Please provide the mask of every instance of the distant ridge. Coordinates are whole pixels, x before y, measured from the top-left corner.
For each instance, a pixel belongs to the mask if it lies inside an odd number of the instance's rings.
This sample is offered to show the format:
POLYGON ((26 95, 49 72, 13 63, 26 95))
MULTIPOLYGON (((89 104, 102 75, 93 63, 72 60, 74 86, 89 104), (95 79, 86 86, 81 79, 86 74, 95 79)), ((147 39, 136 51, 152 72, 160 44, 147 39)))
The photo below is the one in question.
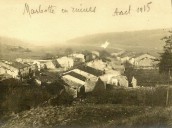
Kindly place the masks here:
POLYGON ((23 41, 20 40, 15 38, 7 37, 0 36, 0 45, 4 45, 17 46, 29 46, 29 44, 27 42, 23 41))
POLYGON ((118 32, 102 33, 91 35, 89 35, 72 39, 67 41, 67 43, 71 44, 82 45, 98 45, 98 46, 107 41, 110 42, 112 47, 118 47, 127 49, 138 48, 144 48, 161 50, 163 45, 164 45, 163 41, 160 39, 169 34, 169 32, 167 32, 171 29, 158 29, 156 30, 145 30, 141 31, 123 32, 118 32))

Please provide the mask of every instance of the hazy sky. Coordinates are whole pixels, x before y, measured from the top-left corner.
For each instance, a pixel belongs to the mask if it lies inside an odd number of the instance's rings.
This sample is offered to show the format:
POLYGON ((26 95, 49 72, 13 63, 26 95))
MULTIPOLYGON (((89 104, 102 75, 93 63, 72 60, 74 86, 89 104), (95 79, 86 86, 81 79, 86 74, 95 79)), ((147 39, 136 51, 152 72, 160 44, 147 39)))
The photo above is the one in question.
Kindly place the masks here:
POLYGON ((32 41, 36 41, 42 43, 49 41, 57 41, 61 42, 73 38, 89 34, 109 32, 127 31, 147 29, 166 28, 172 28, 172 11, 171 0, 36 0, 4 0, 0 0, 0 36, 6 36, 18 38, 22 40, 32 41), (30 17, 28 13, 23 14, 25 7, 25 3, 29 5, 30 9, 39 9, 40 4, 42 9, 46 9, 49 5, 56 6, 54 9, 56 14, 47 13, 39 14, 35 14, 30 17), (92 6, 94 8, 96 5, 96 13, 73 13, 71 8, 74 7, 81 8, 81 6, 84 8, 92 6), (130 14, 121 16, 113 16, 115 9, 118 8, 118 10, 128 10, 130 4, 131 6, 131 10, 130 14), (146 4, 146 11, 142 13, 137 13, 137 7, 144 7, 146 4), (68 9, 68 13, 61 13, 62 8, 68 9), (147 3, 151 2, 149 13, 148 11, 147 3))

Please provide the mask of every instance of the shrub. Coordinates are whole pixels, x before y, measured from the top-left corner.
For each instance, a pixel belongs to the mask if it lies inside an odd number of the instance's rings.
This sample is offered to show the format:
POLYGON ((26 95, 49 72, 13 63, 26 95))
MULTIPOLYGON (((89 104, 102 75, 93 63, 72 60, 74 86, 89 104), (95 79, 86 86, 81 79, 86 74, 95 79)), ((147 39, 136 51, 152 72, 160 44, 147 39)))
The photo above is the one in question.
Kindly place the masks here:
MULTIPOLYGON (((22 85, 24 84, 14 79, 11 80, 8 80, 0 83, 1 84, 0 87, 1 87, 3 91, 0 95, 2 96, 1 102, 1 107, 4 111, 8 111, 17 113, 23 111, 23 110, 27 110, 31 108, 36 107, 42 104, 58 94, 60 98, 59 92, 63 89, 62 83, 61 83, 57 81, 54 83, 50 85, 44 87, 42 86, 39 87, 34 85, 22 85)), ((60 104, 62 103, 56 103, 56 105, 60 104)), ((58 101, 61 102, 63 101, 58 101)), ((63 103, 65 103, 64 101, 63 103)))

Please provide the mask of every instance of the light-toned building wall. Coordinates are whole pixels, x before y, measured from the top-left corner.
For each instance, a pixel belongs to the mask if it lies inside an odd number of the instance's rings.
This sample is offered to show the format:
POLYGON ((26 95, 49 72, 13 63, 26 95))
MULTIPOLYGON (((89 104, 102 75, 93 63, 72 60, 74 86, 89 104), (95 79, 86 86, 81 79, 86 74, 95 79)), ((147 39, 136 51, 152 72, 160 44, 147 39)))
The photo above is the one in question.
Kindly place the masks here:
POLYGON ((13 78, 17 78, 19 74, 20 71, 20 74, 24 77, 28 75, 29 74, 29 70, 31 67, 32 66, 25 67, 21 69, 16 68, 6 63, 2 62, 0 62, 0 66, 5 68, 3 69, 5 70, 7 74, 11 75, 13 78))
POLYGON ((6 73, 6 70, 2 67, 0 67, 0 74, 2 74, 6 73))
POLYGON ((144 54, 136 58, 135 59, 134 65, 138 68, 140 67, 141 68, 154 68, 154 66, 156 62, 154 61, 155 57, 148 54, 144 54))
POLYGON ((66 70, 74 66, 74 59, 73 59, 69 57, 60 57, 62 58, 58 58, 57 61, 60 65, 60 66, 66 70))

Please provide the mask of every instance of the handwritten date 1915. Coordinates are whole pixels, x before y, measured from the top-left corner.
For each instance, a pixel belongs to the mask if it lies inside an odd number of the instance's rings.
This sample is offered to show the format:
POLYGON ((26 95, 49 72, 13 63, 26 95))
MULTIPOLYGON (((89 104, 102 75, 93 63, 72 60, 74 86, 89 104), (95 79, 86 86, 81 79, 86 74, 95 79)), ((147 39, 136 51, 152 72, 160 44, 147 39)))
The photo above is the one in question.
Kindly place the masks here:
POLYGON ((132 13, 132 11, 136 11, 134 12, 139 13, 149 12, 151 10, 151 6, 152 2, 148 2, 148 3, 139 7, 138 6, 135 10, 130 4, 127 9, 123 9, 123 11, 121 8, 121 10, 118 8, 117 7, 113 13, 113 16, 128 15, 132 13))
POLYGON ((138 7, 136 11, 139 13, 148 12, 149 12, 151 8, 150 4, 151 6, 152 2, 151 2, 147 3, 148 4, 141 6, 143 7, 138 7))

